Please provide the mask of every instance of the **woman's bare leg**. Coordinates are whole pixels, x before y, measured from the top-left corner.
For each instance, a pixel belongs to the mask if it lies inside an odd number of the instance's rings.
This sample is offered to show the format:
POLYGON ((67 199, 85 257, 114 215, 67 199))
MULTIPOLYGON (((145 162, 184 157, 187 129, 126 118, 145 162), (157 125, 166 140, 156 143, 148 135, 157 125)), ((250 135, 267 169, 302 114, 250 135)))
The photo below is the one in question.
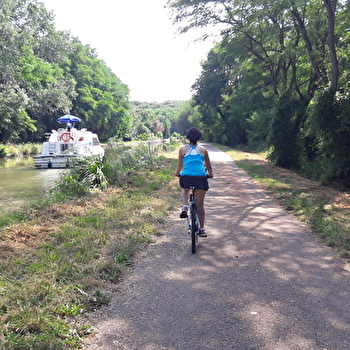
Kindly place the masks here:
POLYGON ((181 198, 182 196, 183 205, 188 205, 189 197, 189 189, 182 189, 181 198))
POLYGON ((200 224, 200 228, 204 228, 205 218, 204 200, 206 193, 206 191, 204 190, 198 190, 200 189, 196 190, 195 189, 197 202, 197 207, 200 224))

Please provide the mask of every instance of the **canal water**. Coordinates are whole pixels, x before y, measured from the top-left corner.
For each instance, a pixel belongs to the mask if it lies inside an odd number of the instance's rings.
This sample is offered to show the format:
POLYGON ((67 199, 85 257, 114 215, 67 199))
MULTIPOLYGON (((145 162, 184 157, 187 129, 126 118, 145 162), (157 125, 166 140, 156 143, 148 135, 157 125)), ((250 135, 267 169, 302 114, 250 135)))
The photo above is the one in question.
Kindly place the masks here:
POLYGON ((57 181, 62 170, 56 169, 35 169, 32 157, 24 157, 20 158, 0 160, 0 209, 1 213, 12 211, 33 201, 37 200, 46 195, 51 188, 55 185, 55 181, 57 181))

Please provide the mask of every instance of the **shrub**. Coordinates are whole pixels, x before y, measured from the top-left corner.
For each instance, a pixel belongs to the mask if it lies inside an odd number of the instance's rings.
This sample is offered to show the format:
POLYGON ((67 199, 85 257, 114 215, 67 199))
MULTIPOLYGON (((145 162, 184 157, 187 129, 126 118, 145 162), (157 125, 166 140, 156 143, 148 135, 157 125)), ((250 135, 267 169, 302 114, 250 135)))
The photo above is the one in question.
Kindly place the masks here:
POLYGON ((4 145, 0 145, 0 158, 5 158, 7 155, 6 147, 4 145))
POLYGON ((164 149, 163 145, 154 145, 150 144, 146 145, 141 145, 135 146, 119 146, 114 149, 108 149, 106 157, 102 158, 96 158, 80 159, 71 164, 69 168, 64 173, 60 180, 56 182, 56 185, 51 192, 56 194, 56 197, 61 195, 63 200, 66 197, 72 197, 86 195, 89 189, 105 189, 109 184, 122 185, 131 172, 146 169, 151 169, 157 160, 159 153, 164 149))

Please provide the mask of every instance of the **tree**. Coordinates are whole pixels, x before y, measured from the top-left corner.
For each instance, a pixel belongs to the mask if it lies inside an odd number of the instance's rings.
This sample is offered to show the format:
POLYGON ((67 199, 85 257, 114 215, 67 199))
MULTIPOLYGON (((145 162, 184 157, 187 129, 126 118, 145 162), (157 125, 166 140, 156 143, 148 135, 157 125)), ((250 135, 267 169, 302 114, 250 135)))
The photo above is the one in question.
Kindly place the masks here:
MULTIPOLYGON (((227 0, 184 0, 178 1, 168 0, 168 6, 172 11, 174 22, 180 26, 180 31, 185 32, 196 27, 220 26, 222 39, 218 53, 218 62, 227 79, 225 85, 231 86, 231 91, 220 86, 220 94, 216 89, 211 97, 206 98, 206 106, 217 113, 212 118, 220 118, 226 124, 226 135, 238 129, 233 122, 241 114, 241 127, 246 128, 248 136, 257 134, 251 128, 261 126, 256 119, 261 117, 268 131, 259 135, 269 135, 268 140, 273 149, 271 156, 275 163, 288 167, 298 167, 306 152, 314 161, 321 151, 321 147, 307 146, 318 142, 310 142, 310 135, 316 134, 320 144, 328 144, 333 153, 343 154, 347 147, 344 142, 339 150, 339 142, 335 142, 341 129, 344 138, 344 123, 339 123, 334 130, 331 126, 334 120, 346 119, 344 115, 339 113, 337 97, 345 102, 347 94, 343 89, 348 87, 348 75, 345 70, 350 68, 344 52, 348 52, 346 30, 349 16, 346 3, 339 4, 334 0, 251 1, 238 2, 227 0), (331 112, 325 123, 320 108, 315 107, 319 104, 331 112), (322 133, 311 133, 310 126, 323 129, 322 133), (307 120, 311 114, 313 119, 312 124, 307 120), (236 50, 232 50, 232 44, 237 46, 236 50), (339 81, 344 82, 339 90, 339 81), (310 156, 310 151, 315 152, 314 156, 310 156), (285 147, 287 139, 290 147, 285 147), (253 114, 255 123, 251 123, 253 114), (328 137, 326 142, 325 135, 329 132, 328 137), (330 93, 320 93, 326 90, 330 93)), ((209 90, 204 77, 208 77, 213 88, 214 80, 204 68, 200 79, 197 83, 195 96, 209 90)), ((207 108, 202 117, 203 122, 208 118, 207 108)), ((213 62, 209 56, 207 62, 213 62)), ((219 79, 215 77, 217 84, 219 79)))
POLYGON ((129 105, 128 96, 129 90, 105 64, 90 47, 82 45, 78 39, 71 38, 69 34, 54 30, 53 15, 46 10, 43 4, 36 0, 2 0, 0 11, 0 106, 0 142, 21 142, 41 140, 45 131, 49 131, 57 126, 56 120, 60 115, 73 112, 83 118, 85 126, 98 132, 101 136, 101 141, 113 136, 121 137, 129 131, 131 119, 128 113, 129 105))
POLYGON ((195 110, 192 105, 193 105, 193 102, 189 101, 182 106, 182 107, 176 119, 176 128, 177 132, 181 135, 185 135, 187 130, 192 127, 194 126, 190 121, 195 112, 195 110))
MULTIPOLYGON (((71 102, 69 99, 73 98, 74 82, 65 78, 62 69, 56 64, 52 64, 37 55, 36 49, 40 43, 54 32, 52 15, 48 13, 41 3, 35 1, 3 0, 0 12, 0 30, 1 34, 0 43, 1 56, 0 63, 1 68, 0 79, 0 92, 2 103, 0 121, 1 142, 37 140, 52 121, 50 116, 57 111, 65 111, 71 102)), ((50 40, 50 44, 54 46, 54 40, 50 40)))
POLYGON ((134 124, 133 136, 136 137, 140 134, 149 134, 151 133, 156 134, 160 132, 162 133, 163 138, 167 138, 174 132, 178 132, 178 127, 176 122, 184 102, 185 101, 166 101, 162 103, 157 103, 155 102, 151 103, 132 101, 131 106, 132 104, 133 126, 134 124))
POLYGON ((18 71, 18 62, 21 57, 21 44, 23 35, 19 29, 15 25, 18 24, 18 15, 15 14, 20 8, 16 1, 8 0, 4 0, 0 9, 0 52, 1 56, 0 65, 0 141, 5 142, 17 139, 24 124, 27 128, 34 130, 34 121, 29 118, 25 110, 28 102, 28 98, 16 78, 18 71))

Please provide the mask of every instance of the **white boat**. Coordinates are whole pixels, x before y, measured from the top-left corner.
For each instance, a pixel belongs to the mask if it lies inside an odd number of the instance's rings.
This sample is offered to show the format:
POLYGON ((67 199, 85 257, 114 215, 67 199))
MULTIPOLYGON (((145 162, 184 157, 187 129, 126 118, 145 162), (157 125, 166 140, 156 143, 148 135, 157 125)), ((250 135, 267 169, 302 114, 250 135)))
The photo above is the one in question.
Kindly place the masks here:
POLYGON ((67 124, 67 128, 59 128, 58 130, 54 130, 50 133, 45 134, 46 139, 43 143, 41 155, 34 155, 34 164, 36 168, 67 168, 76 158, 97 157, 103 157, 104 151, 96 134, 86 129, 81 129, 79 130, 74 127, 70 128, 70 124, 67 124))

